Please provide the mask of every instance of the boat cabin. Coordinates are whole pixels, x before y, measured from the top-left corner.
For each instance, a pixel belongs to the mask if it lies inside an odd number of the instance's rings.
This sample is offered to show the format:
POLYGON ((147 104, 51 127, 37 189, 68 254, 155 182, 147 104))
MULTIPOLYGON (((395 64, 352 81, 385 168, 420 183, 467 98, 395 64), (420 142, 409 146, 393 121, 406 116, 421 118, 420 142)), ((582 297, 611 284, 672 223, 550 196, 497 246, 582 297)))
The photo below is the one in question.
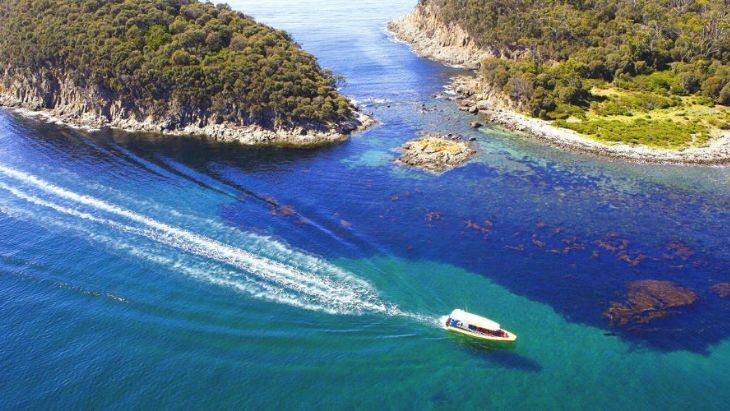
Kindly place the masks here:
POLYGON ((446 322, 446 327, 461 330, 467 333, 485 336, 485 337, 510 338, 510 334, 501 328, 500 324, 486 318, 469 313, 459 309, 455 309, 449 316, 446 322))

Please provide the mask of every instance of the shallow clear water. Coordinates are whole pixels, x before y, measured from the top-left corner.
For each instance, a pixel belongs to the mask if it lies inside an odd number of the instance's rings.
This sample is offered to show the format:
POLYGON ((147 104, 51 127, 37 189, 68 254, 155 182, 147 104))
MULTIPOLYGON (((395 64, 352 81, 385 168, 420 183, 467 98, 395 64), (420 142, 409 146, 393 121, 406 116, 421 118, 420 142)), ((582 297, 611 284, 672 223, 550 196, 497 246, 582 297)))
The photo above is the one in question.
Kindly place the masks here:
POLYGON ((326 67, 349 78, 344 92, 372 111, 382 124, 338 146, 314 150, 253 149, 186 138, 161 138, 112 132, 89 133, 0 114, 0 407, 220 407, 435 408, 536 407, 657 409, 724 408, 730 399, 730 301, 710 291, 713 284, 730 281, 729 235, 730 173, 727 169, 634 165, 561 152, 499 129, 470 130, 468 117, 447 100, 432 98, 456 71, 414 56, 405 45, 389 40, 384 23, 412 8, 413 2, 233 1, 234 7, 289 32, 326 67), (695 291, 698 301, 648 325, 612 327, 602 315, 612 302, 624 301, 626 282, 649 279, 669 280, 695 291), (477 137, 481 154, 468 165, 436 177, 393 165, 397 147, 420 132, 454 132, 477 137), (520 336, 512 350, 486 350, 447 334, 436 325, 436 319, 457 307, 490 316, 520 336), (628 257, 647 256, 634 267, 597 244, 601 241, 628 240, 628 257), (678 257, 667 245, 680 240, 692 252, 678 257), (584 249, 561 251, 577 243, 584 249))

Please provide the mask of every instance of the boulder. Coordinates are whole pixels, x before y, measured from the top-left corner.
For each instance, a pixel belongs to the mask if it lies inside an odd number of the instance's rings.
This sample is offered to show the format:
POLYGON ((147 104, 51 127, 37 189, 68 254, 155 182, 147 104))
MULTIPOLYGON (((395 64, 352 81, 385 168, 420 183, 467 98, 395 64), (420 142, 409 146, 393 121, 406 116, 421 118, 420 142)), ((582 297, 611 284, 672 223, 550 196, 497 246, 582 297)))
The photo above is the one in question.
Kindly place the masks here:
POLYGON ((476 108, 477 106, 478 110, 488 110, 490 106, 488 101, 486 100, 481 100, 476 103, 476 108))
POLYGON ((711 287, 711 291, 712 291, 720 297, 722 298, 726 298, 730 297, 730 283, 717 283, 711 287))

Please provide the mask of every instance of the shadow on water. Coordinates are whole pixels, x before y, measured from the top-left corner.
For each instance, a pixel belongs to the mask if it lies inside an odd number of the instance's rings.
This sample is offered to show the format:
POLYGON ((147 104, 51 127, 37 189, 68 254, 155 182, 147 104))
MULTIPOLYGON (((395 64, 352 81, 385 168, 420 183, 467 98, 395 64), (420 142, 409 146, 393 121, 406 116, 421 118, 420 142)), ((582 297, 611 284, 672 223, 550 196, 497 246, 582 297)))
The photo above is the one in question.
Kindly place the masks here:
POLYGON ((478 342, 459 339, 458 344, 460 349, 475 359, 475 363, 479 363, 491 366, 495 366, 528 372, 540 372, 543 368, 537 361, 522 355, 516 352, 517 348, 515 344, 500 347, 488 345, 478 342))

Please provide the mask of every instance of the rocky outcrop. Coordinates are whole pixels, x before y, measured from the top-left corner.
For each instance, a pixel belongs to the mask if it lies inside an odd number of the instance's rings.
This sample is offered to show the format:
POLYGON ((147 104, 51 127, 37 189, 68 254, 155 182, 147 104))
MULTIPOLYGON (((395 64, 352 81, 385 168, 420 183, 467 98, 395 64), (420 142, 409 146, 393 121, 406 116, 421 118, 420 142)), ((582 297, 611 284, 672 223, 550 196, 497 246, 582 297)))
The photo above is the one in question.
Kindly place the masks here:
POLYGON ((400 158, 396 160, 396 163, 421 169, 429 172, 440 173, 461 165, 468 161, 477 152, 466 142, 447 138, 430 136, 409 141, 404 144, 401 148, 402 154, 400 158))
POLYGON ((203 113, 189 111, 174 102, 165 108, 156 107, 150 108, 135 107, 125 103, 115 95, 92 85, 80 84, 70 76, 57 70, 46 70, 35 72, 7 69, 0 73, 0 106, 22 115, 36 117, 77 127, 93 129, 114 128, 132 132, 146 132, 173 135, 201 135, 218 141, 239 143, 249 145, 275 145, 305 147, 322 145, 346 140, 350 133, 371 126, 375 120, 353 108, 355 116, 349 121, 328 126, 317 124, 301 124, 288 127, 264 126, 256 124, 234 123, 213 118, 203 113))
POLYGON ((730 132, 726 132, 710 141, 707 145, 679 150, 662 149, 616 143, 610 144, 591 139, 572 130, 554 126, 551 122, 521 114, 521 107, 495 88, 473 77, 462 76, 454 78, 448 89, 455 94, 461 110, 480 115, 489 121, 500 125, 512 131, 521 132, 559 148, 604 157, 614 158, 639 163, 675 164, 692 165, 730 165, 730 132))
POLYGON ((399 40, 410 44, 417 55, 436 60, 451 65, 469 68, 478 68, 481 60, 486 57, 493 57, 499 53, 479 47, 467 31, 457 24, 445 24, 439 17, 438 10, 430 2, 419 2, 415 9, 410 13, 395 20, 388 24, 388 30, 399 40))
POLYGON ((604 315, 613 324, 622 326, 629 324, 645 324, 659 318, 669 315, 673 309, 693 304, 697 300, 697 296, 695 292, 687 288, 680 287, 669 281, 649 280, 631 282, 627 285, 628 291, 627 300, 623 303, 613 303, 604 315))

